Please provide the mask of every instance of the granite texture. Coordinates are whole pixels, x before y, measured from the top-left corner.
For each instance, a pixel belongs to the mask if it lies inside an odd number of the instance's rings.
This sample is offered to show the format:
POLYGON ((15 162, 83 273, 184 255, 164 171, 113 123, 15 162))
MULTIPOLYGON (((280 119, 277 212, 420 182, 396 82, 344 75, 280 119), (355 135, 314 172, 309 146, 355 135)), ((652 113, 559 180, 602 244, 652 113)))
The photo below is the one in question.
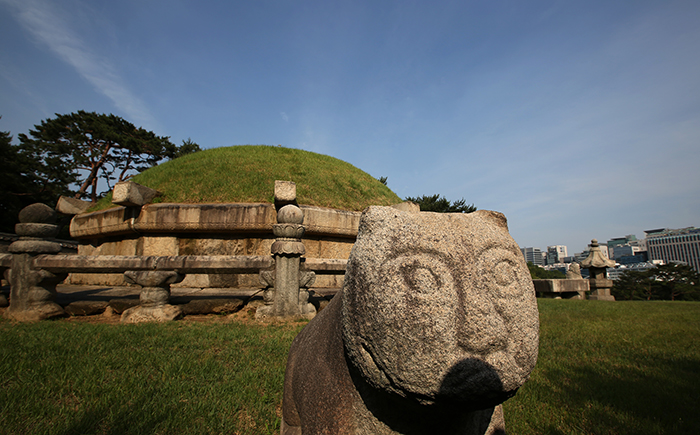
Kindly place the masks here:
POLYGON ((534 290, 527 267, 517 245, 508 233, 505 217, 500 213, 483 211, 467 214, 410 213, 387 207, 370 207, 364 211, 360 222, 358 238, 351 253, 343 289, 333 300, 296 338, 290 351, 285 381, 282 434, 499 434, 505 431, 501 403, 511 397, 528 378, 537 360, 539 323, 534 290))

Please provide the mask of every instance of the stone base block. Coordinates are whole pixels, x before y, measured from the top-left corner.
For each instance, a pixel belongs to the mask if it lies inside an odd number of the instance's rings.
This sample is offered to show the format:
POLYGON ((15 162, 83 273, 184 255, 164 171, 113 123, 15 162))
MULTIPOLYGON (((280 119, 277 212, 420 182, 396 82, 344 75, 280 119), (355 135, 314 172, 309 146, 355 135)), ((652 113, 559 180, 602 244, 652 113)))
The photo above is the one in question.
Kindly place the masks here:
POLYGON ((19 310, 13 309, 11 305, 5 313, 5 317, 11 320, 22 322, 32 322, 44 320, 52 318, 65 316, 65 312, 61 306, 54 302, 47 301, 43 303, 33 305, 26 309, 19 310))
POLYGON ((184 315, 203 314, 223 314, 234 313, 240 310, 244 303, 242 299, 236 299, 228 298, 226 299, 203 299, 193 300, 183 305, 182 307, 184 315))
POLYGON ((139 299, 135 298, 121 298, 117 299, 113 299, 109 301, 109 306, 113 311, 113 312, 117 314, 121 314, 125 311, 129 309, 137 306, 140 304, 139 299))
POLYGON ((165 304, 166 305, 152 306, 141 306, 141 305, 127 309, 122 313, 120 322, 125 323, 162 322, 177 320, 182 317, 183 313, 181 308, 173 305, 165 304))
POLYGON ((580 279, 537 279, 533 281, 536 294, 541 297, 563 299, 586 299, 586 294, 590 289, 588 280, 580 279))
POLYGON ((108 307, 109 303, 105 301, 76 301, 71 303, 65 307, 65 311, 68 315, 75 316, 85 316, 99 314, 103 313, 107 307, 108 307))

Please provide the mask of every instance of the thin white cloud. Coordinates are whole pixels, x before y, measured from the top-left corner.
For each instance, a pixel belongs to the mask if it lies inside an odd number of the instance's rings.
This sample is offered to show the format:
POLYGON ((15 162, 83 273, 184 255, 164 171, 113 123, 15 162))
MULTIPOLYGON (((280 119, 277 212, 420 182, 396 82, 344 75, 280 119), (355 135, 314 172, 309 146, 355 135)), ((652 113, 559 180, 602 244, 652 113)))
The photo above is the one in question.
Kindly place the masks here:
POLYGON ((109 98, 119 110, 124 112, 129 119, 136 124, 154 126, 156 122, 147 109, 143 101, 132 92, 108 59, 95 53, 71 28, 62 11, 56 8, 57 3, 45 0, 0 0, 3 3, 9 6, 20 25, 30 33, 40 44, 44 45, 59 58, 70 65, 100 93, 109 98))
POLYGON ((287 114, 285 113, 287 112, 280 112, 280 114, 282 118, 285 122, 288 122, 289 120, 289 118, 287 114))

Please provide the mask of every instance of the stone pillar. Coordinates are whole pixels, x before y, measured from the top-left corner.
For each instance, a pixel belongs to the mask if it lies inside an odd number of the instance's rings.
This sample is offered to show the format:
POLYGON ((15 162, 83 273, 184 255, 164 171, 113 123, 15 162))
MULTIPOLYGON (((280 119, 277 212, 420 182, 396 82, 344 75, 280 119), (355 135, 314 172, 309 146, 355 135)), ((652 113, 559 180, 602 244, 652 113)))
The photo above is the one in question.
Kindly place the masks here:
POLYGON ((296 184, 288 181, 275 181, 275 204, 277 211, 277 224, 273 225, 273 229, 276 239, 271 248, 271 252, 275 260, 275 266, 274 271, 262 271, 260 277, 262 282, 267 288, 264 295, 265 304, 256 310, 256 318, 261 319, 269 317, 290 318, 300 317, 313 318, 316 313, 315 307, 308 302, 309 294, 308 290, 300 287, 307 287, 313 284, 315 277, 314 272, 300 271, 301 256, 305 254, 305 247, 301 240, 305 230, 303 223, 304 216, 303 212, 296 204, 296 184))
POLYGON ((20 223, 15 226, 15 231, 21 238, 10 245, 8 249, 13 255, 11 268, 5 272, 11 287, 9 307, 5 314, 7 318, 18 321, 36 321, 65 315, 63 308, 54 302, 56 294, 56 285, 65 279, 67 274, 54 274, 44 270, 34 268, 33 263, 35 257, 40 254, 55 254, 61 251, 60 244, 45 239, 54 238, 58 231, 56 211, 45 205, 37 203, 26 207, 19 214, 20 223))
POLYGON ((606 268, 615 266, 615 261, 605 258, 600 250, 597 239, 592 239, 590 252, 588 257, 581 262, 581 267, 589 269, 589 282, 591 292, 589 296, 589 300, 594 300, 615 301, 615 297, 611 295, 610 290, 613 285, 612 280, 606 278, 606 268))
POLYGON ((182 311, 179 307, 168 304, 170 295, 170 285, 181 281, 185 277, 174 271, 128 271, 124 273, 125 280, 142 286, 140 297, 140 305, 128 309, 123 312, 121 318, 121 322, 126 323, 157 322, 172 321, 182 317, 182 311))

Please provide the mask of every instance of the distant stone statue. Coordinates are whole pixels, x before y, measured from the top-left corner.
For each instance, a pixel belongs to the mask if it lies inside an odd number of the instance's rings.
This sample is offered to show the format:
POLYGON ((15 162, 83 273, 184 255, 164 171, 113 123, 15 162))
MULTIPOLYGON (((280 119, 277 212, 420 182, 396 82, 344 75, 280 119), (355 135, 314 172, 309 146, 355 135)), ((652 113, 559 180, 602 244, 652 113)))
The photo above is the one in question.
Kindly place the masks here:
POLYGON ((290 351, 284 385, 282 434, 505 434, 501 403, 511 397, 528 378, 538 358, 538 313, 532 281, 520 250, 508 233, 505 217, 500 212, 480 211, 468 214, 410 213, 386 207, 369 207, 362 215, 357 239, 349 259, 344 287, 295 339, 290 351))
POLYGON ((580 267, 578 263, 572 263, 569 268, 566 274, 566 279, 583 279, 581 274, 580 267))

